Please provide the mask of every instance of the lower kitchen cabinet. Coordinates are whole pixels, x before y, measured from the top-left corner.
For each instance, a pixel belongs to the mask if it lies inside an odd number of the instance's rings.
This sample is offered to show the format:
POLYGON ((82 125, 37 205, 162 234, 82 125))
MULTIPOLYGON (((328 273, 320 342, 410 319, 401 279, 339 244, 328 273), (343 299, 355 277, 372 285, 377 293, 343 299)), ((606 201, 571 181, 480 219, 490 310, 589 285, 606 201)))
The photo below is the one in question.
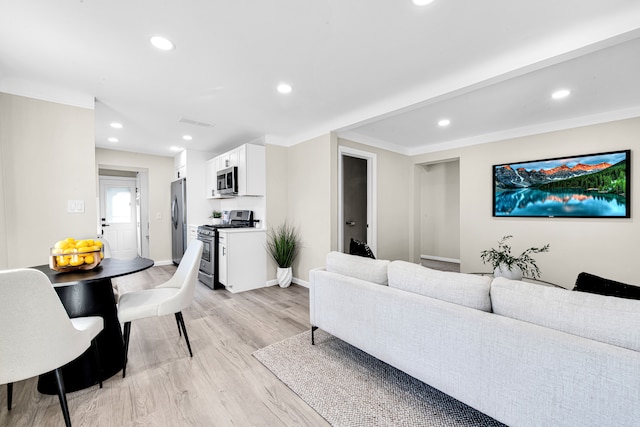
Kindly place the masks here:
POLYGON ((266 269, 267 255, 265 247, 266 237, 266 230, 256 229, 231 229, 226 231, 219 230, 219 244, 218 248, 219 276, 218 280, 231 292, 235 293, 258 288, 266 287, 266 269))

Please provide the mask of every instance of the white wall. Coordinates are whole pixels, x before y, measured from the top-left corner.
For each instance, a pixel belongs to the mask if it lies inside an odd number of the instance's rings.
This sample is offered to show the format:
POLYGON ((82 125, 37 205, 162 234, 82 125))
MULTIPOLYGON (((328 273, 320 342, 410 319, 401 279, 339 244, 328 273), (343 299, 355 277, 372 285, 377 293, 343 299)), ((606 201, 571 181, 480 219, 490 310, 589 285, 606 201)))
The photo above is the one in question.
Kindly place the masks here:
POLYGON ((473 146, 454 150, 415 156, 414 163, 420 164, 455 158, 460 158, 460 255, 462 271, 489 271, 489 267, 481 264, 480 251, 494 246, 503 235, 512 234, 513 252, 518 252, 530 246, 539 246, 550 242, 551 252, 534 256, 542 273, 542 279, 570 288, 582 270, 623 282, 640 284, 635 266, 640 252, 640 184, 634 178, 640 170, 640 118, 631 119, 473 146), (632 149, 631 179, 631 219, 510 218, 492 218, 492 164, 619 150, 632 149))
MULTIPOLYGON (((308 282, 308 270, 325 265, 326 254, 336 246, 336 200, 336 190, 335 167, 337 160, 337 147, 335 135, 328 134, 296 145, 287 149, 287 205, 286 220, 298 227, 303 241, 303 247, 299 256, 293 267, 295 277, 308 282)), ((275 215, 268 212, 270 226, 277 226, 275 215)))
POLYGON ((0 93, 0 165, 1 169, 0 210, 0 268, 15 268, 47 264, 49 250, 56 241, 68 237, 83 237, 95 235, 97 214, 94 139, 94 109, 75 107, 13 95, 0 93), (67 213, 67 200, 84 200, 84 213, 67 213))
POLYGON ((420 172, 421 179, 420 206, 420 216, 421 255, 433 256, 441 258, 460 259, 460 198, 459 161, 448 161, 442 163, 432 164, 423 166, 420 172))
POLYGON ((173 158, 114 150, 95 148, 95 168, 114 168, 134 170, 146 169, 148 173, 149 189, 149 234, 150 258, 159 263, 170 263, 172 258, 171 251, 171 239, 170 184, 173 180, 174 169, 173 158))

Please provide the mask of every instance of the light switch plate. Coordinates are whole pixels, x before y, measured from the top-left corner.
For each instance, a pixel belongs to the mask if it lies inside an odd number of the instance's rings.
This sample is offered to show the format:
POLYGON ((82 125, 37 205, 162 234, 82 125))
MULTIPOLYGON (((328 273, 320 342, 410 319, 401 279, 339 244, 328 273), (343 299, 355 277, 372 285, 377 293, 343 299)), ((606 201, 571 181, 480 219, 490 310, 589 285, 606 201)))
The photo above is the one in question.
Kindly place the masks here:
POLYGON ((68 209, 68 213, 84 213, 85 209, 84 208, 84 200, 68 200, 68 205, 67 203, 68 209))

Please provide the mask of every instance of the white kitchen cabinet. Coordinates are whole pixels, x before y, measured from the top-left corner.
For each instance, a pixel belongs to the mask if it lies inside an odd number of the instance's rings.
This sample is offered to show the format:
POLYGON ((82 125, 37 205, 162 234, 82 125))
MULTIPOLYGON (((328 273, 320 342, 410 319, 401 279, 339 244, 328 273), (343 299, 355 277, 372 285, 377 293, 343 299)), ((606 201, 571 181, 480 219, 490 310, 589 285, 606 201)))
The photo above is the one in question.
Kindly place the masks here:
POLYGON ((218 258, 219 262, 218 277, 218 281, 222 284, 226 286, 227 285, 228 271, 228 262, 227 247, 226 242, 228 238, 228 233, 224 232, 219 232, 218 249, 218 258))
POLYGON ((244 144, 237 149, 238 153, 238 196, 265 196, 265 180, 266 176, 265 155, 265 146, 250 144, 244 144))
POLYGON ((260 145, 250 144, 244 144, 235 149, 220 155, 210 160, 207 165, 207 170, 211 170, 207 178, 207 198, 220 197, 215 192, 217 185, 217 172, 228 167, 237 166, 237 170, 238 196, 265 196, 265 190, 266 171, 265 158, 265 147, 260 145))
POLYGON ((214 198, 216 194, 217 182, 217 158, 209 159, 205 164, 205 190, 207 198, 214 198))
POLYGON ((174 177, 176 179, 185 178, 187 174, 187 154, 186 150, 184 150, 178 154, 174 158, 174 168, 175 172, 174 177))
POLYGON ((224 284, 227 290, 234 293, 266 287, 266 254, 265 243, 266 236, 264 230, 254 229, 233 229, 219 232, 219 244, 218 248, 219 264, 219 281, 224 284))

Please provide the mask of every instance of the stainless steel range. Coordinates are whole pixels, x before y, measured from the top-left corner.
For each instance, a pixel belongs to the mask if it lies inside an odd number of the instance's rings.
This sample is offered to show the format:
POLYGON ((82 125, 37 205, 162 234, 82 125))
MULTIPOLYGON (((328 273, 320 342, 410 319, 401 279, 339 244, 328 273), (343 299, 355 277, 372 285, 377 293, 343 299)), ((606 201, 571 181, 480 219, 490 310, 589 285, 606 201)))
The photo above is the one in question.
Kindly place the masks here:
POLYGON ((218 280, 218 273, 219 269, 218 262, 218 240, 219 238, 218 229, 231 228, 241 228, 254 227, 253 211, 247 210, 234 210, 223 213, 223 223, 216 225, 203 225, 198 227, 197 232, 197 238, 203 242, 203 250, 197 279, 212 289, 222 289, 225 287, 218 280))

